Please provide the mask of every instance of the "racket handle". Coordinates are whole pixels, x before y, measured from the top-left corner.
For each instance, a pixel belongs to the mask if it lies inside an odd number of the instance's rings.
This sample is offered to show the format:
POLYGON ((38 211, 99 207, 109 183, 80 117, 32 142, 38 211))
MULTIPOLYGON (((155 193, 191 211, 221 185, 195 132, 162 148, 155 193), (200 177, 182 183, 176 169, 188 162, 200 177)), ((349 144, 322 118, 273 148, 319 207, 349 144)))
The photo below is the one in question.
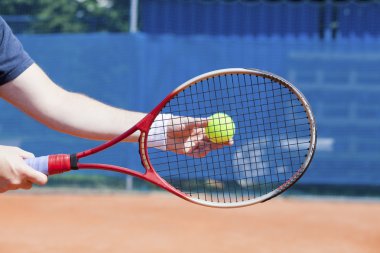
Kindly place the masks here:
POLYGON ((44 156, 39 157, 26 159, 25 162, 31 167, 37 171, 44 173, 46 175, 51 175, 63 173, 71 170, 73 167, 71 164, 72 160, 68 154, 58 154, 54 155, 44 156))

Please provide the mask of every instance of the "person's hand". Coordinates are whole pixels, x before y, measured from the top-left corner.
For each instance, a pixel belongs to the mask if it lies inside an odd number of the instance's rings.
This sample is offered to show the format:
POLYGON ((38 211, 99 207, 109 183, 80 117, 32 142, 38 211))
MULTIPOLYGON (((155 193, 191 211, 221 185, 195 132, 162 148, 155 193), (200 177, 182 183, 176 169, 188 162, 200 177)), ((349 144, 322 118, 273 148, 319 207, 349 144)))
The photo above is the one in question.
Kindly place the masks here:
POLYGON ((34 155, 17 147, 5 146, 0 145, 0 194, 9 190, 24 189, 30 189, 33 184, 43 185, 47 183, 47 176, 40 172, 36 171, 30 167, 25 163, 24 159, 29 158, 33 158, 34 155))
POLYGON ((207 119, 187 117, 174 117, 169 120, 169 124, 167 126, 167 134, 166 149, 179 154, 183 154, 194 157, 199 158, 206 156, 210 151, 227 146, 228 145, 233 145, 233 139, 226 143, 218 144, 211 142, 207 136, 205 128, 207 127, 208 123, 207 119))

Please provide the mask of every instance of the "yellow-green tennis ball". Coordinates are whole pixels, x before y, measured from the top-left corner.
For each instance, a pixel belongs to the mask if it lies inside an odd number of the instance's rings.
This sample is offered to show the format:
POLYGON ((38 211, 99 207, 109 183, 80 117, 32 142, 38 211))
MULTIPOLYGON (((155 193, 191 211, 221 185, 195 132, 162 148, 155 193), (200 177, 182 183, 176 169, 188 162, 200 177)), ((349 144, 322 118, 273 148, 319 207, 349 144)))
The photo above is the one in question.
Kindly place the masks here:
POLYGON ((206 133, 208 137, 212 142, 217 143, 223 143, 227 142, 233 138, 235 131, 235 125, 231 117, 228 115, 224 113, 216 113, 214 114, 208 118, 208 125, 206 128, 206 133))

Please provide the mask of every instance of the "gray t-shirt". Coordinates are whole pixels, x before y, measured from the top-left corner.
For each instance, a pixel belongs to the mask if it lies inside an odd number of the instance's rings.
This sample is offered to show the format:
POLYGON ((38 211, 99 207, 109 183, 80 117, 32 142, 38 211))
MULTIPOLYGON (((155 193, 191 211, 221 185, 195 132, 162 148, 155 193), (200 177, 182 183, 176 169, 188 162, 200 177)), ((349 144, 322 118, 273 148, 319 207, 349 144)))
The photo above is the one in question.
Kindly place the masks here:
POLYGON ((14 35, 12 31, 8 25, 1 16, 0 19, 0 85, 2 85, 13 80, 17 77, 29 67, 33 64, 33 60, 31 58, 24 50, 20 42, 14 35))

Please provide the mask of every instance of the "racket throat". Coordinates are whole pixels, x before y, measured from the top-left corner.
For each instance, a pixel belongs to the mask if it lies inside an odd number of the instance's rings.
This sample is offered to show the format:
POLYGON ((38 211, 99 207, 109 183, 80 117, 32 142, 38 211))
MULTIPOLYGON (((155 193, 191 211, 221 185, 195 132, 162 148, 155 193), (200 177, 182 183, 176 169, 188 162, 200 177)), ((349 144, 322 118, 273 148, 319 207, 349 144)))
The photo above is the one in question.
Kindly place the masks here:
POLYGON ((142 132, 143 132, 147 133, 149 130, 156 116, 151 112, 152 113, 148 113, 141 121, 136 124, 136 128, 142 132))

